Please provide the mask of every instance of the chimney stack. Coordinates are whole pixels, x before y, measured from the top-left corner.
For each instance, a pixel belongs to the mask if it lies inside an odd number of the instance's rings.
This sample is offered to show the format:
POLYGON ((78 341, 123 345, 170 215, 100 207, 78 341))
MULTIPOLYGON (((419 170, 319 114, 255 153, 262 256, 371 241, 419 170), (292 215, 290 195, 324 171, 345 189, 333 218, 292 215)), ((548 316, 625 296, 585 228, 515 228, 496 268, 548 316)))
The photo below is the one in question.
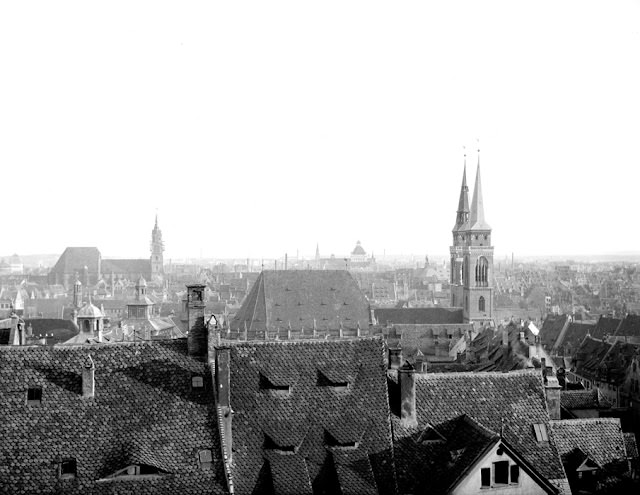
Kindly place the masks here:
POLYGON ((388 348, 388 354, 389 358, 388 367, 389 369, 398 370, 403 364, 403 359, 402 350, 399 346, 398 348, 388 348))
POLYGON ((87 355, 82 372, 82 396, 85 398, 93 398, 95 394, 95 366, 93 361, 90 355, 87 355))
POLYGON ((561 419, 561 387, 556 376, 549 374, 546 377, 545 396, 550 419, 557 420, 561 419))
POLYGON ((190 356, 206 361, 208 356, 208 334, 205 322, 204 312, 205 308, 204 295, 205 285, 201 284, 187 285, 187 309, 188 331, 188 352, 190 356))
POLYGON ((400 396, 401 402, 400 406, 401 416, 401 420, 404 427, 412 427, 417 426, 415 386, 415 370, 411 365, 407 364, 398 369, 398 378, 400 389, 400 396))

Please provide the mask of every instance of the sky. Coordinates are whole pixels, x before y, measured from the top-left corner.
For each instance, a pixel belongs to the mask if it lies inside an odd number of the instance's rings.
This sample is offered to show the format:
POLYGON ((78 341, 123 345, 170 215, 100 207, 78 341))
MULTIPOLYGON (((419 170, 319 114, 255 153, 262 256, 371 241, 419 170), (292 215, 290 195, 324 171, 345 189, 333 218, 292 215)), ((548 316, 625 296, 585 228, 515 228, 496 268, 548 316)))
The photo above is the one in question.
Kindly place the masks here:
POLYGON ((165 259, 204 257, 223 258, 313 256, 318 243, 322 256, 349 254, 358 239, 369 253, 446 255, 450 246, 466 149, 469 184, 474 184, 479 146, 486 219, 492 227, 496 255, 581 255, 640 251, 638 185, 640 173, 640 1, 562 1, 250 1, 127 1, 0 2, 0 161, 6 233, 0 238, 0 254, 61 253, 66 246, 97 246, 104 256, 146 257, 156 211, 166 246, 165 259))

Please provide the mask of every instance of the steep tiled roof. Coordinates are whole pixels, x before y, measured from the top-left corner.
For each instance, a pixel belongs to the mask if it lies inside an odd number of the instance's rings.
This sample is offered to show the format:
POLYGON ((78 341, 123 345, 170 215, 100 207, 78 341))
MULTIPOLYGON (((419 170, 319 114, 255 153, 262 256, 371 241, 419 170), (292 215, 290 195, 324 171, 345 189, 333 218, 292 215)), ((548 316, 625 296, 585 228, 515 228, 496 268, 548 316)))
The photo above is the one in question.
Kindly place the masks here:
POLYGON ((540 330, 540 340, 543 345, 549 348, 553 347, 562 329, 567 321, 568 315, 555 315, 549 314, 544 321, 541 329, 540 330))
POLYGON ((552 420, 550 424, 559 451, 571 483, 577 464, 582 462, 584 458, 588 457, 597 463, 600 468, 611 474, 621 475, 627 471, 627 467, 625 442, 618 418, 588 418, 584 419, 552 420), (578 451, 581 455, 576 463, 573 458, 578 451))
POLYGON ((170 474, 164 477, 142 481, 118 481, 118 488, 132 493, 224 493, 224 476, 219 459, 220 447, 215 422, 211 377, 207 366, 188 357, 186 340, 71 347, 73 348, 14 347, 0 348, 0 407, 3 417, 0 427, 0 492, 15 493, 113 493, 114 482, 100 480, 132 464, 146 464, 170 474), (95 365, 95 398, 85 398, 82 394, 82 375, 89 353, 95 365), (76 459, 76 475, 74 479, 58 480, 57 467, 64 458, 76 459), (200 450, 212 450, 214 468, 205 471, 197 463, 200 450), (42 387, 41 404, 27 404, 27 390, 31 387, 42 387), (205 386, 202 392, 191 389, 191 374, 203 375, 205 386))
POLYGON ((598 374, 598 369, 604 357, 611 347, 612 344, 588 337, 582 342, 575 355, 576 366, 575 371, 578 375, 591 379, 595 378, 598 374))
MULTIPOLYGON (((543 477, 557 484, 564 483, 566 479, 557 450, 553 442, 536 442, 533 424, 548 424, 549 420, 543 388, 542 377, 540 371, 518 371, 507 373, 496 372, 480 373, 415 374, 417 427, 405 427, 397 416, 393 416, 394 430, 394 447, 400 492, 409 493, 428 488, 428 471, 420 472, 412 468, 414 461, 410 445, 428 424, 441 425, 465 414, 484 427, 496 432, 503 431, 503 436, 522 456, 529 464, 535 466, 543 477)), ((427 456, 422 459, 425 466, 434 460, 427 456)), ((392 384, 391 396, 395 397, 392 384)))
POLYGON ((25 319, 25 328, 31 326, 33 338, 45 334, 48 336, 52 335, 47 340, 47 344, 52 345, 66 341, 79 333, 77 325, 70 320, 43 318, 36 318, 32 319, 25 319))
POLYGON ((396 324, 463 324, 463 315, 461 309, 438 308, 379 308, 374 310, 374 314, 377 321, 380 325, 386 325, 391 323, 396 324))
POLYGON ((126 274, 129 276, 137 278, 146 275, 149 279, 151 276, 151 264, 150 259, 102 259, 102 266, 101 270, 102 274, 107 275, 112 272, 118 274, 126 274))
POLYGON ((230 347, 230 394, 233 413, 232 428, 233 460, 231 472, 237 494, 256 493, 273 488, 282 493, 358 493, 396 493, 390 422, 383 354, 384 344, 380 338, 364 338, 355 340, 233 343, 230 347), (289 391, 269 389, 289 385, 289 391), (348 383, 346 390, 337 384, 348 383))
POLYGON ((610 408, 612 405, 602 394, 598 389, 593 389, 589 390, 565 390, 561 391, 561 406, 566 409, 570 410, 579 409, 603 409, 610 408))
POLYGON ((640 337, 640 315, 635 315, 629 314, 623 319, 621 323, 618 327, 615 333, 616 336, 640 337))
POLYGON ((621 320, 617 318, 609 317, 602 315, 598 320, 596 325, 591 334, 594 338, 601 339, 606 335, 613 335, 616 330, 620 324, 621 320))
POLYGON ((74 275, 76 272, 81 274, 86 265, 90 273, 97 273, 100 268, 100 260, 101 256, 99 250, 95 247, 67 247, 54 266, 51 270, 52 273, 65 274, 74 275))
POLYGON ((370 320, 368 302, 350 273, 346 271, 304 271, 290 270, 274 271, 264 270, 256 281, 237 314, 230 322, 232 330, 244 330, 245 323, 248 330, 248 337, 252 338, 257 331, 261 335, 265 330, 274 331, 280 328, 304 329, 311 330, 315 325, 317 329, 337 328, 340 324, 345 328, 355 328, 358 324, 363 328, 368 327, 370 320))
POLYGON ((558 349, 558 352, 562 352, 563 355, 571 355, 580 345, 582 341, 586 336, 587 334, 591 334, 595 328, 594 324, 579 323, 571 322, 569 325, 561 340, 557 341, 554 347, 558 349))

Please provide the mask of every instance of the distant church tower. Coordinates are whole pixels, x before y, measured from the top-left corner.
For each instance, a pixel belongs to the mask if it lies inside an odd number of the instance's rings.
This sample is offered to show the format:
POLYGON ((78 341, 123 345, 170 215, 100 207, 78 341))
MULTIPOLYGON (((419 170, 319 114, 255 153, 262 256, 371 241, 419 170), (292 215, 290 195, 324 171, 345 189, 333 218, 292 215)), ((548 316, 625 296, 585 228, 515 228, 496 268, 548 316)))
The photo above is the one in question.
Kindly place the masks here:
POLYGON ((480 174, 479 151, 478 149, 478 162, 476 178, 471 206, 469 206, 466 178, 466 154, 461 191, 456 219, 456 223, 453 229, 453 244, 450 248, 451 262, 451 306, 456 307, 463 307, 464 322, 488 323, 494 319, 493 308, 493 289, 491 279, 493 275, 493 248, 491 244, 491 227, 485 222, 480 174))
POLYGON ((164 244, 162 240, 162 233, 158 226, 157 214, 156 213, 155 221, 155 225, 152 231, 151 250, 151 270, 152 280, 157 281, 161 281, 164 275, 163 260, 164 244))

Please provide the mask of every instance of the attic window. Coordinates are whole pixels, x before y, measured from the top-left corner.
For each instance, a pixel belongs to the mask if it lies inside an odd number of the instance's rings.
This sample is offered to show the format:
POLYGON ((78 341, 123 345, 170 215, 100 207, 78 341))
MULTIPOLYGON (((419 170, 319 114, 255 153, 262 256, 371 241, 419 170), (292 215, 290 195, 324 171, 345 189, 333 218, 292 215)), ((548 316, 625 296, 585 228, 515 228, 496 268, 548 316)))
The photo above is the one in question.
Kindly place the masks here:
POLYGON ((348 390, 349 381, 335 381, 328 378, 325 374, 318 370, 317 375, 317 386, 330 388, 337 392, 344 392, 348 390))
POLYGON ((357 441, 349 441, 343 440, 341 441, 337 439, 327 431, 325 429, 325 445, 330 447, 342 449, 355 449, 359 446, 357 441))
POLYGON ((40 404, 42 399, 42 388, 38 387, 34 387, 32 388, 28 388, 27 391, 27 404, 29 405, 33 405, 40 404))
POLYGON ((277 395, 288 395, 290 392, 290 385, 277 385, 271 382, 267 377, 260 373, 259 382, 259 388, 262 390, 267 390, 271 391, 277 395))
POLYGON ((212 469, 212 452, 208 449, 198 451, 198 460, 200 467, 203 471, 207 471, 212 469))
POLYGON ((271 437, 266 434, 264 436, 264 441, 263 448, 266 450, 272 450, 284 454, 291 454, 295 453, 296 449, 296 445, 280 445, 275 442, 271 437))
POLYGON ((547 429, 545 424, 534 424, 533 426, 535 435, 538 442, 544 442, 548 441, 547 429))
POLYGON ((67 458, 69 459, 64 459, 60 461, 58 471, 58 479, 70 479, 76 477, 76 460, 72 458, 67 458))
POLYGON ((203 377, 198 375, 194 375, 193 377, 192 375, 192 389, 199 389, 204 388, 204 382, 203 377))

